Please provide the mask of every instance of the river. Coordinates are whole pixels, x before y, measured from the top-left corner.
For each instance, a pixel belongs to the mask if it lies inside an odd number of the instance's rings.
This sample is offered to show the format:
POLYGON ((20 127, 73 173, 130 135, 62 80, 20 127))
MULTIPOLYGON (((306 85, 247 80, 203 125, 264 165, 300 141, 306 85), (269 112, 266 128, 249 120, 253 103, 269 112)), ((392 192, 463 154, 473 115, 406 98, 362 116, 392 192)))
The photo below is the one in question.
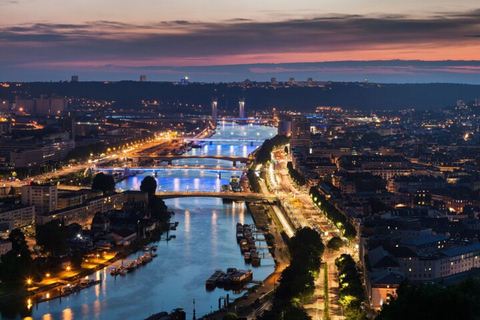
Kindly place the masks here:
MULTIPOLYGON (((178 198, 165 201, 167 205, 175 214, 171 220, 180 222, 177 230, 172 232, 177 236, 171 241, 158 241, 158 256, 150 263, 123 277, 113 277, 109 274, 110 268, 96 273, 95 277, 102 280, 101 284, 80 291, 67 297, 46 302, 33 306, 29 317, 25 317, 25 313, 6 319, 143 319, 154 313, 162 311, 170 311, 175 308, 183 308, 187 313, 187 319, 191 319, 193 314, 193 300, 195 300, 197 318, 218 309, 218 300, 228 293, 232 299, 244 293, 235 293, 218 288, 210 292, 205 290, 205 280, 217 269, 225 269, 231 267, 239 269, 253 269, 253 280, 264 280, 274 269, 274 263, 266 248, 258 251, 266 253, 260 267, 253 268, 245 263, 236 240, 235 230, 237 222, 250 224, 254 223, 243 202, 226 204, 219 198, 178 198)), ((228 184, 230 176, 235 172, 224 172, 220 179, 217 172, 210 170, 168 170, 157 172, 157 182, 159 191, 185 191, 190 190, 219 191, 222 184, 228 184)), ((214 137, 238 139, 246 138, 263 139, 271 138, 276 132, 275 128, 260 126, 241 126, 229 124, 220 124, 214 137)), ((206 145, 200 149, 193 149, 187 154, 230 155, 245 157, 259 145, 238 141, 217 143, 206 145)), ((212 159, 187 159, 177 160, 174 164, 190 164, 210 166, 231 166, 231 162, 212 159)), ((128 190, 137 190, 146 173, 125 180, 117 184, 117 189, 128 190)), ((125 262, 136 258, 138 254, 132 254, 125 262)), ((266 246, 265 241, 260 241, 256 246, 266 246)))

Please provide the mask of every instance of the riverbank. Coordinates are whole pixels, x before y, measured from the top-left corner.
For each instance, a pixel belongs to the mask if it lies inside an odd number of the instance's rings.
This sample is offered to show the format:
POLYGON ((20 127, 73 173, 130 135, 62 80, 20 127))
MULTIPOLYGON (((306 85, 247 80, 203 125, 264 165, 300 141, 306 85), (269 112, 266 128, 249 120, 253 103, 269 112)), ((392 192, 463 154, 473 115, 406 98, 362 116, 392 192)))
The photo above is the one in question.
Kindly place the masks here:
MULTIPOLYGON (((92 285, 96 285, 101 283, 101 273, 99 280, 94 274, 113 265, 118 261, 124 259, 130 255, 142 250, 148 244, 159 241, 164 232, 170 225, 168 222, 165 226, 160 226, 153 230, 147 238, 143 239, 138 239, 130 244, 128 247, 119 247, 115 250, 107 254, 103 254, 99 257, 91 259, 83 259, 81 268, 73 269, 67 268, 67 270, 58 272, 55 274, 50 274, 38 283, 33 282, 29 284, 27 288, 16 288, 5 294, 0 297, 0 305, 4 306, 15 302, 17 305, 19 301, 24 301, 24 305, 29 309, 36 304, 63 297, 71 293, 79 291, 92 285), (84 285, 67 294, 60 289, 69 285, 74 287, 87 279, 94 279, 95 283, 90 285, 84 285)), ((172 211, 170 215, 174 215, 172 211)))
POLYGON ((229 303, 227 307, 211 314, 205 315, 202 319, 222 320, 225 315, 232 312, 237 314, 240 317, 246 317, 250 319, 254 319, 262 314, 264 310, 270 308, 273 294, 273 292, 276 288, 283 271, 289 264, 289 260, 288 247, 282 234, 283 233, 282 226, 276 223, 277 219, 271 218, 275 213, 270 203, 256 203, 247 203, 247 207, 258 229, 264 226, 268 226, 268 234, 272 235, 272 240, 273 244, 271 253, 275 263, 275 268, 273 272, 264 279, 260 285, 256 285, 246 291, 249 292, 229 303))

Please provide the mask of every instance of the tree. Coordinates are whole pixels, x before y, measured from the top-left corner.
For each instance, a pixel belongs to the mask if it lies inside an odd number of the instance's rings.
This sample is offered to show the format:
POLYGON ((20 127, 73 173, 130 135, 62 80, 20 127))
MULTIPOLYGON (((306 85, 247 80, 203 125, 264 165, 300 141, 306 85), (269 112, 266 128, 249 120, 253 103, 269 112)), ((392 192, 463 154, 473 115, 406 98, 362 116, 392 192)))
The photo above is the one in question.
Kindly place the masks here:
POLYGON ((155 194, 157 187, 157 182, 155 178, 151 176, 146 176, 142 181, 140 186, 140 190, 148 193, 149 202, 151 202, 155 194))
POLYGON ((28 250, 28 246, 25 237, 23 233, 20 229, 16 228, 11 231, 9 235, 9 239, 12 243, 12 250, 14 250, 18 252, 20 252, 24 250, 28 250))
POLYGON ((0 280, 7 282, 18 283, 22 282, 27 278, 31 276, 33 272, 33 261, 24 236, 20 229, 13 229, 9 235, 9 240, 12 241, 12 249, 8 252, 0 257, 0 280))
POLYGON ((113 176, 104 174, 105 173, 98 173, 94 178, 92 184, 92 189, 95 189, 100 190, 105 194, 109 192, 115 191, 115 182, 113 176))
POLYGON ((66 239, 67 232, 67 228, 61 224, 60 220, 54 220, 42 225, 37 225, 36 230, 36 234, 37 244, 43 248, 43 251, 52 256, 58 255, 62 253, 66 250, 67 246, 66 239))
POLYGON ((328 242, 327 247, 328 248, 334 251, 336 251, 340 249, 344 244, 342 240, 338 237, 334 237, 328 242))
POLYGON ((238 317, 236 313, 230 312, 226 314, 223 318, 223 320, 233 320, 238 319, 238 317))

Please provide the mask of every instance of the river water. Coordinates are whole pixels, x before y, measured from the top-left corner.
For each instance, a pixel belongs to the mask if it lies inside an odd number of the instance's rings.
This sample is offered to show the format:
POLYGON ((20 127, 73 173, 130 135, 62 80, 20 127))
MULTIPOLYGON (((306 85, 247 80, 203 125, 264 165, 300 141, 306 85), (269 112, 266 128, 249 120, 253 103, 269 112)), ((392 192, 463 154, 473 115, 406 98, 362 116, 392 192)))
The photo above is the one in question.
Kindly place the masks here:
MULTIPOLYGON (((236 222, 252 224, 253 221, 244 203, 223 203, 220 198, 178 198, 165 201, 169 208, 176 213, 171 220, 180 222, 177 230, 172 232, 177 236, 171 241, 158 241, 158 257, 148 264, 123 277, 113 277, 109 274, 111 267, 96 273, 95 277, 102 280, 101 284, 83 290, 64 298, 38 304, 27 313, 19 312, 13 319, 144 319, 155 312, 170 311, 175 308, 183 308, 187 313, 187 319, 191 319, 193 314, 194 298, 197 318, 218 309, 218 300, 228 293, 232 299, 244 293, 235 293, 218 288, 211 292, 205 290, 205 280, 217 269, 225 269, 231 267, 239 269, 253 269, 253 280, 263 280, 274 270, 274 263, 266 249, 260 249, 260 254, 266 253, 260 267, 253 268, 245 263, 236 240, 236 222)), ((228 184, 230 176, 242 172, 223 172, 220 178, 216 170, 170 170, 158 171, 156 177, 159 191, 191 191, 195 190, 210 191, 219 191, 222 184, 228 184)), ((248 138, 257 139, 267 139, 275 135, 276 128, 260 126, 241 126, 229 124, 220 124, 214 137, 238 139, 248 138)), ((237 141, 220 143, 215 142, 200 149, 193 149, 187 154, 194 154, 248 156, 260 143, 256 143, 252 146, 245 142, 237 141)), ((187 159, 173 162, 180 165, 231 166, 231 162, 213 159, 187 159)), ((139 190, 141 180, 150 172, 119 182, 116 188, 124 190, 139 190)), ((132 254, 125 262, 135 259, 138 254, 132 254)), ((266 246, 265 241, 258 241, 257 246, 266 246)), ((12 319, 2 314, 2 319, 12 319)))

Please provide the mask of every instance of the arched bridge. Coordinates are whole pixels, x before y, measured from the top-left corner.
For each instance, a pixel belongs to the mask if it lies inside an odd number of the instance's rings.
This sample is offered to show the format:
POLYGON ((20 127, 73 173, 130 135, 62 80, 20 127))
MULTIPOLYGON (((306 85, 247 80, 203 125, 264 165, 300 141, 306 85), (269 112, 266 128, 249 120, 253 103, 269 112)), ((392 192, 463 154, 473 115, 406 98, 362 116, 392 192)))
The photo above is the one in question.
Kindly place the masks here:
POLYGON ((248 164, 254 160, 248 157, 229 156, 213 155, 156 155, 152 156, 148 155, 139 155, 135 157, 139 161, 143 160, 152 159, 157 161, 166 162, 171 165, 173 160, 188 159, 216 159, 221 160, 232 161, 235 167, 237 162, 248 164))
POLYGON ((166 199, 176 198, 191 197, 214 197, 231 200, 252 201, 267 200, 272 201, 276 201, 278 200, 277 196, 273 195, 267 195, 260 193, 238 192, 216 192, 194 191, 186 191, 178 192, 172 191, 174 192, 157 192, 156 194, 159 198, 166 199))

